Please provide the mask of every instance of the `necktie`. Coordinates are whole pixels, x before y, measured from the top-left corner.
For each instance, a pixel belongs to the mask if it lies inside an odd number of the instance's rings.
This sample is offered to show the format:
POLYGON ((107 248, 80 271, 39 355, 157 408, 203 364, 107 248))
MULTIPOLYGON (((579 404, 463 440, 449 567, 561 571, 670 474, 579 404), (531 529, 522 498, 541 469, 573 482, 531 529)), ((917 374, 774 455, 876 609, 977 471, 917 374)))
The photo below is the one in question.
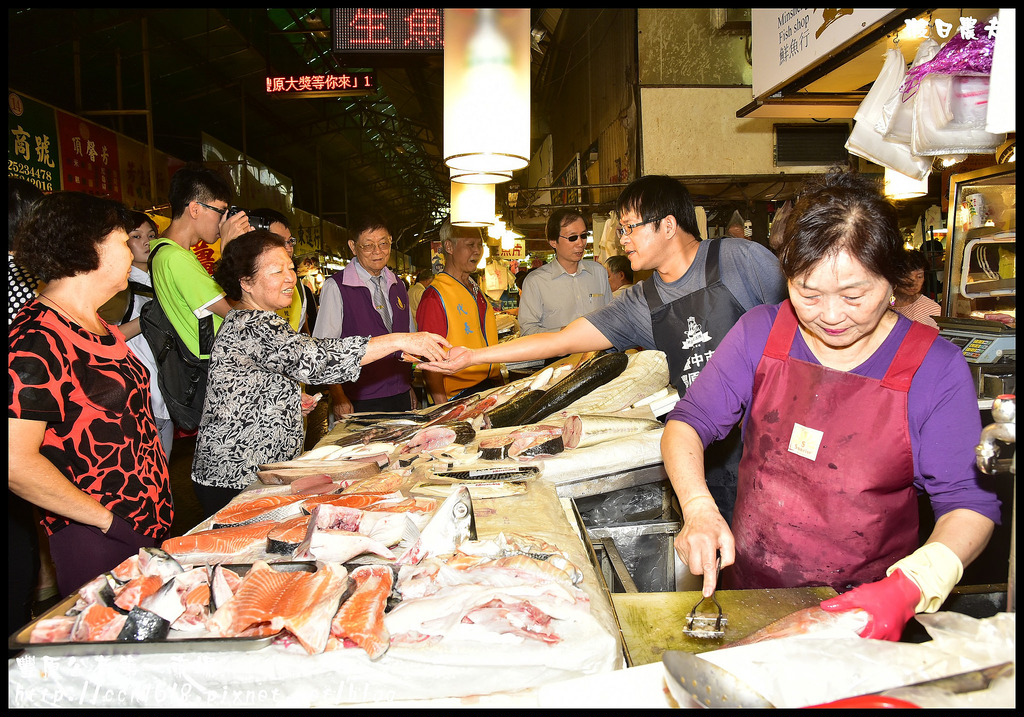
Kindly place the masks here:
POLYGON ((388 331, 390 333, 392 325, 387 306, 387 302, 382 288, 383 276, 377 276, 371 278, 374 285, 373 299, 376 308, 380 314, 388 331))

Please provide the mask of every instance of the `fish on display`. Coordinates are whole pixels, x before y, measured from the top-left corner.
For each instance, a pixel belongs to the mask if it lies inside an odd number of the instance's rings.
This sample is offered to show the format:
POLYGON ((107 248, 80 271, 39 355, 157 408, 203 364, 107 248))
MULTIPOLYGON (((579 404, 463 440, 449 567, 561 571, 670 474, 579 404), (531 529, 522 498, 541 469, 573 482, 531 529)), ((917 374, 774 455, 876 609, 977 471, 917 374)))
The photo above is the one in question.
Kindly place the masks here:
POLYGON ((71 638, 72 642, 115 641, 126 621, 127 614, 110 607, 95 602, 77 615, 71 631, 71 638))
POLYGON ((348 641, 364 650, 371 660, 378 660, 390 647, 390 635, 384 622, 384 615, 394 582, 394 573, 389 565, 364 565, 351 570, 350 576, 355 584, 355 589, 351 596, 342 602, 331 622, 331 633, 333 640, 327 649, 332 649, 332 644, 343 646, 348 641))
POLYGON ((480 458, 484 460, 502 460, 509 457, 509 450, 516 439, 510 435, 503 435, 482 439, 479 444, 480 452, 480 458))
POLYGON ((73 628, 77 621, 77 615, 61 615, 50 618, 44 618, 37 621, 30 634, 29 642, 34 644, 39 643, 71 642, 73 628))
POLYGON ((301 503, 305 496, 301 495, 275 495, 234 501, 215 513, 212 520, 213 528, 220 528, 240 526, 263 521, 280 521, 301 513, 301 503))
POLYGON ((131 610, 133 606, 137 606, 145 599, 159 590, 165 582, 164 578, 158 575, 140 576, 131 580, 118 589, 115 601, 115 605, 123 610, 131 610))
POLYGON ((506 402, 486 412, 488 425, 492 428, 503 428, 516 425, 521 425, 520 418, 545 392, 528 386, 522 389, 506 402))
POLYGON ((179 562, 190 565, 226 562, 244 562, 240 559, 257 550, 261 551, 265 548, 268 533, 279 524, 273 521, 263 521, 234 527, 205 530, 167 539, 162 544, 163 549, 176 557, 179 562))
POLYGON ((368 511, 349 507, 323 504, 317 507, 315 516, 316 528, 322 530, 341 530, 360 533, 376 540, 389 547, 397 544, 409 530, 407 525, 410 521, 418 531, 422 529, 431 518, 427 513, 413 512, 368 511))
POLYGON ((541 420, 566 407, 596 388, 609 382, 620 375, 626 368, 629 362, 628 356, 620 352, 612 352, 598 357, 578 367, 553 386, 545 391, 519 418, 520 424, 528 424, 541 420))
POLYGON ((281 555, 292 556, 305 538, 309 529, 310 515, 302 514, 281 522, 267 533, 267 553, 281 555))
POLYGON ((368 552, 388 560, 394 560, 394 554, 382 543, 358 532, 338 529, 326 529, 318 527, 320 511, 326 507, 318 504, 312 511, 306 535, 302 542, 294 551, 295 560, 316 560, 337 563, 345 563, 368 552))
POLYGON ((214 612, 231 598, 241 584, 242 578, 238 573, 222 564, 215 564, 210 567, 209 583, 210 587, 210 611, 214 612))
POLYGON ((562 441, 566 449, 580 448, 642 432, 664 428, 664 424, 656 419, 652 419, 607 415, 570 415, 565 420, 562 431, 562 441))
POLYGON ((356 480, 372 476, 380 471, 379 465, 373 461, 348 460, 330 461, 309 460, 289 462, 277 464, 261 465, 257 473, 259 480, 266 485, 274 485, 293 484, 297 481, 312 475, 326 475, 336 482, 345 479, 351 479, 356 480))
POLYGON ((472 441, 475 436, 476 432, 470 424, 463 420, 436 424, 417 429, 400 451, 400 455, 441 449, 453 444, 465 445, 472 441))
POLYGON ((324 651, 330 636, 331 622, 346 591, 350 588, 347 571, 343 566, 326 563, 318 563, 314 572, 299 570, 280 571, 263 561, 257 561, 246 574, 237 590, 207 621, 208 627, 213 634, 225 637, 234 637, 249 633, 252 628, 259 628, 262 634, 275 634, 285 629, 296 637, 309 654, 316 654, 324 651))
POLYGON ((145 547, 140 549, 139 558, 139 568, 143 575, 158 575, 166 580, 185 571, 183 567, 166 549, 152 547, 145 547))
POLYGON ((123 613, 127 611, 116 605, 116 592, 121 585, 110 572, 105 572, 87 583, 79 589, 77 601, 72 609, 76 612, 81 612, 93 605, 100 605, 123 613))
POLYGON ((170 631, 170 622, 164 618, 143 608, 137 606, 132 608, 116 638, 118 641, 135 642, 146 642, 157 641, 166 639, 170 631))
POLYGON ((509 434, 513 441, 508 448, 507 457, 518 460, 526 460, 555 455, 562 452, 564 448, 562 441, 562 428, 558 425, 535 424, 518 429, 509 434))
POLYGON ((476 539, 476 528, 471 495, 467 486, 458 486, 444 501, 421 532, 416 533, 411 530, 402 544, 408 546, 398 559, 398 564, 415 564, 425 557, 453 553, 463 541, 476 539))

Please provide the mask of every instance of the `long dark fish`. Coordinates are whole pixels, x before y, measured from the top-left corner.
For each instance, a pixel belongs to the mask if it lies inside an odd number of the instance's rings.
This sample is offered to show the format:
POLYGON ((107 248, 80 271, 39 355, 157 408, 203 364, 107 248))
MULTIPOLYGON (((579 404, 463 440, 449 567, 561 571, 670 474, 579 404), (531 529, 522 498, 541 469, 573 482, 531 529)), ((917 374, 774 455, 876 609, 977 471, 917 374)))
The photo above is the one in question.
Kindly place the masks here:
POLYGON ((629 357, 620 352, 613 352, 598 357, 582 365, 545 392, 518 418, 518 423, 525 425, 539 421, 568 406, 578 399, 619 376, 627 368, 629 357))
POLYGON ((519 419, 531 405, 544 395, 545 391, 533 390, 528 386, 517 393, 509 400, 491 410, 486 412, 491 428, 502 428, 515 425, 523 425, 519 419))

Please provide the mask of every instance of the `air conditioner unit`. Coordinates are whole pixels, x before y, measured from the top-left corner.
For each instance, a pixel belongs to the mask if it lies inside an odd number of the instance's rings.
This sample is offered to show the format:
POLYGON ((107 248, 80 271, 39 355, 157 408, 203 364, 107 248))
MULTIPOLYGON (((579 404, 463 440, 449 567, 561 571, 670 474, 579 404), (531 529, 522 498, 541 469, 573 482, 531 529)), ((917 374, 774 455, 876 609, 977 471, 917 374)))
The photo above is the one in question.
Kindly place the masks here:
POLYGON ((774 150, 776 166, 828 166, 838 163, 846 163, 850 156, 845 146, 851 130, 848 123, 833 123, 821 124, 801 123, 799 124, 777 124, 773 126, 775 145, 774 150))

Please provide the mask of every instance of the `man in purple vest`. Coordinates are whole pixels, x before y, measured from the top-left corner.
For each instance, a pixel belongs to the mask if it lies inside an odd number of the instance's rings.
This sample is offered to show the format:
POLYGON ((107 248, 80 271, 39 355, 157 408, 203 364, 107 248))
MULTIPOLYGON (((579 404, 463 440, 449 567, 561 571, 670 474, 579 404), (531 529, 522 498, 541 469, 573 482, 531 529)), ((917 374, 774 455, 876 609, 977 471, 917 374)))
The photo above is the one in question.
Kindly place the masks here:
MULTIPOLYGON (((392 332, 416 331, 414 319, 410 314, 408 293, 404 282, 387 266, 392 244, 392 237, 384 221, 374 215, 367 215, 357 220, 350 230, 355 239, 348 242, 355 259, 342 271, 334 274, 325 282, 321 292, 320 307, 313 335, 318 338, 336 338, 356 335, 377 336, 392 332)), ((332 420, 339 420, 354 412, 393 412, 408 411, 418 406, 412 383, 412 368, 395 355, 364 366, 357 381, 328 386, 332 402, 332 420)))

